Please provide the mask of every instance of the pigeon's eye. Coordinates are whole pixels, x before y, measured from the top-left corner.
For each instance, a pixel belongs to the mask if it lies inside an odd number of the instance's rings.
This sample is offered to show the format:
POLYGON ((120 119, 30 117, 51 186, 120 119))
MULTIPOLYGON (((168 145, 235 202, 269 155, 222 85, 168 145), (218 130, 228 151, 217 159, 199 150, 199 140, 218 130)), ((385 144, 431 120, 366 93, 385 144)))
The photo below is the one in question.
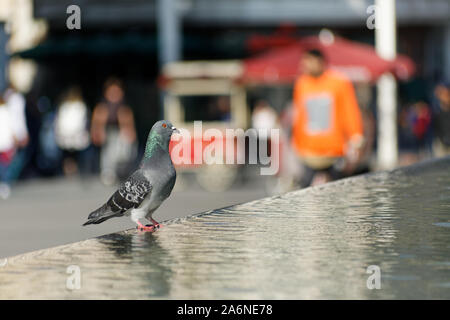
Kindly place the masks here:
POLYGON ((162 126, 164 128, 168 127, 167 126, 167 124, 163 123, 162 126))

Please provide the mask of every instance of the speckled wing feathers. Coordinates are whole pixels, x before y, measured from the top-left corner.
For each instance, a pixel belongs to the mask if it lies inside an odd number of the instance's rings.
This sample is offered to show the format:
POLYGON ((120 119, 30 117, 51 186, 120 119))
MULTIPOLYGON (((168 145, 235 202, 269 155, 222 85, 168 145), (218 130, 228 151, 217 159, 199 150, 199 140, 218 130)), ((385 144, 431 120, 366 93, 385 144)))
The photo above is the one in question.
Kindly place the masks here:
POLYGON ((111 208, 115 212, 124 212, 130 209, 139 207, 146 197, 152 191, 152 186, 150 182, 146 179, 141 170, 138 170, 125 181, 121 185, 119 189, 111 196, 107 203, 111 208))

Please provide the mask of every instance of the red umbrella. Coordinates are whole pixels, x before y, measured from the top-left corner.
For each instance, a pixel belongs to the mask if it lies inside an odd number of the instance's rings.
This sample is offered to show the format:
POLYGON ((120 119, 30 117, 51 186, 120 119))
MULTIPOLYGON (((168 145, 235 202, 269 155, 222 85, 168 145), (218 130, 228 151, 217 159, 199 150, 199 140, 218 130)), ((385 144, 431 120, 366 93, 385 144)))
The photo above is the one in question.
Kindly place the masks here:
POLYGON ((333 36, 325 41, 316 36, 312 36, 303 39, 291 45, 281 48, 273 49, 266 52, 253 58, 245 59, 244 64, 243 80, 248 82, 269 83, 292 83, 298 76, 301 72, 299 64, 300 59, 304 51, 313 48, 321 50, 327 59, 330 68, 337 70, 347 75, 352 81, 359 82, 371 82, 376 81, 384 72, 392 72, 398 77, 402 79, 408 79, 414 72, 414 63, 406 56, 399 55, 397 59, 391 62, 383 59, 379 57, 373 47, 369 45, 351 41, 338 37, 333 36))
POLYGON ((298 67, 301 56, 304 50, 298 43, 286 47, 269 50, 255 57, 246 59, 243 64, 244 69, 243 74, 243 80, 247 82, 266 83, 291 83, 298 77, 299 73, 298 67))

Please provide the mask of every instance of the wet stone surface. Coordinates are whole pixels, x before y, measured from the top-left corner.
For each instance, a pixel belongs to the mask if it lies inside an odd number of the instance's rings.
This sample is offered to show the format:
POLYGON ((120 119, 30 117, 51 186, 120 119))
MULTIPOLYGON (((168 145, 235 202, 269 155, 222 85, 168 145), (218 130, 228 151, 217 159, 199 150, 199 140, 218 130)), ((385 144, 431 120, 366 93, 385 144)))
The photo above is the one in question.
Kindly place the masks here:
MULTIPOLYGON (((375 173, 289 193, 278 197, 267 198, 164 223, 162 228, 154 233, 146 233, 130 230, 80 242, 12 257, 0 262, 0 299, 33 298, 67 299, 122 298, 149 299, 155 298, 192 299, 397 299, 423 298, 450 299, 450 157, 389 172, 375 173), (376 274, 367 273, 368 266, 378 266, 380 273, 380 289, 368 289, 368 278, 376 274)), ((377 282, 371 278, 369 288, 377 282)))

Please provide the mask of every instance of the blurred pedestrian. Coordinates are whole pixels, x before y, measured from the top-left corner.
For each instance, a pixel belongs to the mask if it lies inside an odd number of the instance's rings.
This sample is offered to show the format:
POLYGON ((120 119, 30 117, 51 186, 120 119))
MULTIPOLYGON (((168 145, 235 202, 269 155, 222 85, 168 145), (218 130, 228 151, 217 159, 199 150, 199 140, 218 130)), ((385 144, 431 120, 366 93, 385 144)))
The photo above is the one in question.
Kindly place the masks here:
POLYGON ((82 96, 80 88, 75 86, 69 88, 63 97, 57 111, 55 123, 55 131, 57 144, 63 151, 63 171, 66 176, 73 175, 79 171, 80 156, 88 147, 90 143, 90 138, 88 128, 88 110, 82 96))
POLYGON ((19 178, 26 161, 26 148, 29 142, 29 136, 25 112, 26 101, 24 96, 11 85, 10 85, 4 93, 4 99, 10 114, 12 123, 11 123, 13 132, 16 139, 16 147, 15 154, 9 168, 10 182, 12 182, 19 178))
POLYGON ((0 96, 0 198, 7 199, 10 195, 10 189, 11 177, 10 166, 14 156, 16 149, 16 144, 18 140, 16 137, 14 132, 13 117, 2 96, 0 96))
POLYGON ((19 92, 15 90, 13 86, 9 86, 7 90, 5 91, 4 96, 5 103, 6 103, 11 115, 13 123, 12 125, 17 139, 17 144, 21 147, 25 147, 28 143, 29 139, 27 126, 25 114, 25 106, 26 102, 24 96, 19 92))
POLYGON ((101 148, 100 161, 101 180, 104 184, 109 185, 116 183, 119 178, 126 175, 131 163, 135 160, 137 153, 135 124, 132 110, 125 102, 124 97, 125 95, 122 83, 118 78, 109 78, 105 83, 104 88, 103 99, 95 108, 93 112, 91 128, 91 136, 93 144, 101 148))
POLYGON ((301 161, 303 174, 299 182, 301 187, 307 186, 341 178, 352 173, 358 163, 364 142, 362 119, 352 83, 342 75, 334 71, 327 69, 325 57, 320 50, 313 49, 306 52, 303 56, 301 62, 303 73, 295 83, 294 92, 294 109, 292 143, 295 150, 301 161))
MULTIPOLYGON (((257 101, 254 107, 252 112, 251 117, 252 128, 257 130, 258 146, 257 152, 258 158, 261 154, 260 150, 261 146, 265 145, 266 151, 262 152, 270 156, 273 163, 278 163, 274 165, 280 169, 279 161, 280 161, 279 157, 275 157, 279 154, 277 153, 272 154, 271 130, 279 128, 280 126, 278 119, 278 115, 275 109, 265 100, 262 99, 257 101)), ((280 144, 276 145, 277 150, 280 150, 281 148, 280 144)), ((280 139, 278 139, 278 143, 280 143, 280 139)))
POLYGON ((429 147, 427 149, 427 135, 431 126, 431 112, 429 106, 423 101, 419 101, 411 104, 402 109, 399 117, 400 125, 400 130, 399 135, 401 148, 402 150, 399 161, 403 165, 409 165, 418 161, 424 157, 424 153, 429 147))
POLYGON ((259 130, 258 134, 258 138, 261 139, 268 140, 269 138, 270 130, 279 127, 278 120, 278 115, 276 111, 271 107, 267 101, 263 100, 259 100, 255 105, 251 116, 252 126, 255 129, 259 130))
POLYGON ((39 130, 38 135, 38 145, 36 157, 36 164, 41 174, 48 176, 53 176, 59 174, 61 170, 62 156, 62 151, 58 146, 56 138, 55 124, 56 122, 56 109, 53 105, 52 101, 47 96, 43 95, 37 99, 37 107, 41 113, 39 130))
POLYGON ((435 132, 436 136, 433 143, 433 152, 435 156, 440 157, 447 155, 450 155, 450 83, 443 83, 436 86, 434 92, 437 99, 438 107, 438 111, 434 114, 435 132))

